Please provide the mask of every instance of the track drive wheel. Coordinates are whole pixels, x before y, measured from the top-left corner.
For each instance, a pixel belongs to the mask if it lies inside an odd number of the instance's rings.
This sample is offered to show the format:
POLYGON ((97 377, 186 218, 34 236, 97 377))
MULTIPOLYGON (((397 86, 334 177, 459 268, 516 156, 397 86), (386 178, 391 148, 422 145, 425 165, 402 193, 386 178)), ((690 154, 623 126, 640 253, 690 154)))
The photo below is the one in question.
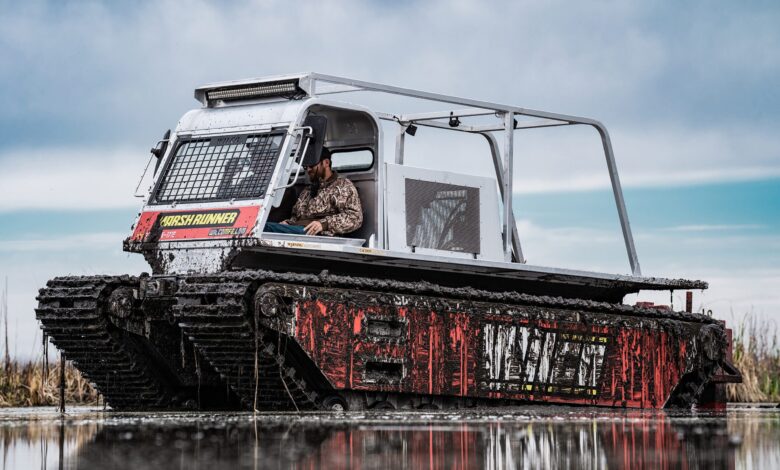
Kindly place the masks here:
POLYGON ((348 411, 349 409, 348 403, 346 401, 342 396, 336 394, 325 397, 322 401, 321 404, 322 409, 328 411, 336 411, 334 412, 348 411))
POLYGON ((373 410, 377 410, 388 411, 395 410, 396 408, 391 402, 387 401, 379 401, 375 403, 371 406, 372 411, 373 410))

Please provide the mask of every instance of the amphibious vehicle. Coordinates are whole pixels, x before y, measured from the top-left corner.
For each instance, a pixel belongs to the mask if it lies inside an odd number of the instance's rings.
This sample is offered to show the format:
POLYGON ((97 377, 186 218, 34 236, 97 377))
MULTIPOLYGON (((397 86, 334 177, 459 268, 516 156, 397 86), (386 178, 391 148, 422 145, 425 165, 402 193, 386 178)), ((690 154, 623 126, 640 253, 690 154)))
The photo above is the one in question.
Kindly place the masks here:
MULTIPOLYGON (((145 201, 123 250, 144 255, 152 274, 57 277, 40 291, 36 313, 46 336, 97 388, 113 409, 430 409, 537 402, 641 408, 723 404, 722 383, 741 379, 729 361, 729 336, 724 324, 704 314, 646 305, 623 305, 624 296, 644 290, 706 289, 706 282, 642 277, 607 128, 595 120, 425 92, 314 73, 215 83, 194 90, 203 107, 187 112, 153 149, 141 190, 145 201), (514 134, 550 126, 590 126, 600 136, 631 273, 611 274, 526 264, 513 211, 514 134), (317 162, 324 147, 331 153, 333 168, 354 183, 362 203, 364 224, 355 233, 331 237, 266 233, 265 223, 284 219, 306 182, 303 168, 317 162), (422 128, 473 136, 484 145, 484 155, 469 155, 469 161, 494 168, 490 177, 405 165, 405 142, 422 128), (409 109, 406 113, 378 111, 384 107, 409 109)), ((469 168, 454 156, 446 168, 469 168)))

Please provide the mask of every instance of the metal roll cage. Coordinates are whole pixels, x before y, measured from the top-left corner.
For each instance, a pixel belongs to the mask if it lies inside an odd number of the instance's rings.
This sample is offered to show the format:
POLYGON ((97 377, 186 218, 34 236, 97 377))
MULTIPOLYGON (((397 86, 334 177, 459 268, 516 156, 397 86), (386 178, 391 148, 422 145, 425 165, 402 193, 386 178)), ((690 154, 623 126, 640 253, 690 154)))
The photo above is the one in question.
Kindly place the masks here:
POLYGON ((311 97, 323 95, 364 91, 384 93, 461 106, 465 108, 434 112, 403 114, 375 113, 381 120, 398 122, 400 130, 396 137, 395 162, 403 165, 405 135, 410 126, 423 126, 481 135, 487 139, 491 151, 500 194, 503 201, 503 237, 505 261, 525 263, 512 209, 514 130, 573 125, 587 125, 596 129, 601 139, 629 263, 633 276, 641 276, 641 271, 634 243, 609 133, 602 123, 593 119, 530 109, 427 92, 316 73, 307 73, 283 78, 298 78, 298 86, 311 97), (489 125, 467 125, 460 122, 461 117, 491 116, 502 118, 502 123, 489 125), (493 132, 503 132, 503 150, 500 145, 493 132), (517 121, 518 116, 538 119, 517 121), (440 122, 447 118, 450 122, 440 122))

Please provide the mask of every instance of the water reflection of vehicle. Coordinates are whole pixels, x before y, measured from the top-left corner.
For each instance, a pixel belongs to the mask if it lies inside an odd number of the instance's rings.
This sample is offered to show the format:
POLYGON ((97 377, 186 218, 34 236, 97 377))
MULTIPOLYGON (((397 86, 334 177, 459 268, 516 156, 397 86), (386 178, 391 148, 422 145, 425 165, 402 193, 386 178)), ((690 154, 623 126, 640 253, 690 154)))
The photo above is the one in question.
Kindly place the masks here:
POLYGON ((663 418, 651 420, 627 417, 616 420, 580 420, 573 422, 492 423, 483 425, 462 425, 449 427, 433 424, 411 428, 394 426, 339 430, 335 432, 310 456, 300 462, 299 468, 316 468, 323 463, 336 464, 342 468, 386 468, 396 466, 404 468, 440 468, 444 469, 477 468, 497 469, 526 468, 564 469, 575 468, 662 468, 695 467, 701 463, 733 468, 734 448, 729 446, 725 422, 709 426, 704 430, 688 430, 663 418), (323 457, 329 459, 335 457, 335 461, 323 462, 323 457))
MULTIPOLYGON (((430 468, 453 469, 480 468, 497 469, 526 467, 535 468, 683 468, 700 466, 734 468, 736 446, 730 445, 725 415, 704 419, 679 419, 662 414, 584 414, 560 418, 531 416, 510 417, 484 416, 484 420, 466 418, 466 422, 454 422, 458 415, 418 415, 412 420, 400 419, 396 416, 379 415, 343 422, 313 416, 290 423, 287 416, 264 417, 255 422, 247 415, 213 420, 209 417, 187 416, 184 424, 163 420, 157 423, 139 420, 132 424, 105 426, 90 444, 82 448, 66 465, 71 468, 166 468, 174 461, 179 468, 336 468, 430 468)), ((773 452, 780 456, 776 443, 773 452)))

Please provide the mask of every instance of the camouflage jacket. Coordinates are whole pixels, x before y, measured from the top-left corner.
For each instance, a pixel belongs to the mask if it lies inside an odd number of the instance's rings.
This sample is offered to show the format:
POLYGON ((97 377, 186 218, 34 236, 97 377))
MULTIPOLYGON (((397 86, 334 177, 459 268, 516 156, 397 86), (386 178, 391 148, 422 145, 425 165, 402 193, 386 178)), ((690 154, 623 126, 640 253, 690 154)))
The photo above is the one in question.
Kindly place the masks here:
POLYGON ((363 213, 358 191, 350 180, 340 177, 334 172, 333 176, 326 181, 322 182, 317 194, 312 198, 309 188, 303 190, 293 208, 291 217, 285 221, 291 225, 299 225, 304 226, 313 221, 318 221, 323 225, 323 230, 319 235, 331 236, 344 234, 352 232, 361 227, 363 219, 363 213))

